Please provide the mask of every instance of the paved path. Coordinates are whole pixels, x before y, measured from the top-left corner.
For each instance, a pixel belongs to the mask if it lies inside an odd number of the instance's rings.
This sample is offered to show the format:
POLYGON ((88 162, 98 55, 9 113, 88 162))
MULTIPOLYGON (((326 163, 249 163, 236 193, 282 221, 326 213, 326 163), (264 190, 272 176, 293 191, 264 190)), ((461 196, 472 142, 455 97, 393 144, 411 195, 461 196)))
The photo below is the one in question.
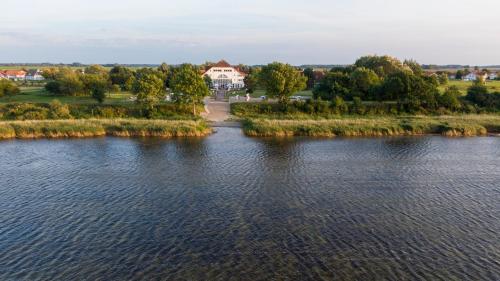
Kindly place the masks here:
POLYGON ((220 101, 216 101, 210 98, 206 98, 205 101, 205 108, 206 112, 202 116, 207 120, 211 122, 221 122, 225 121, 230 118, 230 106, 229 102, 220 101))

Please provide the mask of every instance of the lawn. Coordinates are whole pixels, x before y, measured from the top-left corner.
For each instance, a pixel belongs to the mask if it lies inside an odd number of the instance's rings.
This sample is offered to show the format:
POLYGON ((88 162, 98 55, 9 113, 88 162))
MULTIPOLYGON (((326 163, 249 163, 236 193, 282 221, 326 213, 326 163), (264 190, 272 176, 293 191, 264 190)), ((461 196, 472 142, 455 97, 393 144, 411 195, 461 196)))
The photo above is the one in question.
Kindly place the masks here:
MULTIPOLYGON (((77 97, 69 96, 59 96, 53 95, 47 92, 44 88, 38 87, 21 87, 21 94, 11 97, 0 97, 0 103, 49 103, 55 99, 67 104, 95 104, 97 100, 95 100, 90 97, 76 96, 77 97)), ((108 94, 104 104, 124 104, 133 103, 129 98, 133 95, 128 92, 122 92, 116 93, 108 94)))
MULTIPOLYGON (((448 87, 453 86, 457 86, 464 95, 467 93, 467 89, 474 83, 470 81, 452 80, 450 80, 448 84, 448 85, 439 87, 441 88, 439 89, 444 92, 448 87)), ((500 92, 500 81, 488 81, 487 80, 486 85, 489 91, 493 92, 497 91, 500 92)))

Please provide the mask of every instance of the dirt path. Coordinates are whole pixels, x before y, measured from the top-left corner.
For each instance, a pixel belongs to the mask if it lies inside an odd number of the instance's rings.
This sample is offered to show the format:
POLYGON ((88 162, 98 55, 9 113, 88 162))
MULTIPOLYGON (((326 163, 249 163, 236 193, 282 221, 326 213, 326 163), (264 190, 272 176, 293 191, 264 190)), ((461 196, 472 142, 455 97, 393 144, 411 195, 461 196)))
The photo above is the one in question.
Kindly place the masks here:
POLYGON ((213 99, 209 98, 205 99, 205 109, 207 112, 203 114, 204 118, 211 122, 221 122, 225 121, 230 118, 230 106, 229 102, 217 101, 213 99))

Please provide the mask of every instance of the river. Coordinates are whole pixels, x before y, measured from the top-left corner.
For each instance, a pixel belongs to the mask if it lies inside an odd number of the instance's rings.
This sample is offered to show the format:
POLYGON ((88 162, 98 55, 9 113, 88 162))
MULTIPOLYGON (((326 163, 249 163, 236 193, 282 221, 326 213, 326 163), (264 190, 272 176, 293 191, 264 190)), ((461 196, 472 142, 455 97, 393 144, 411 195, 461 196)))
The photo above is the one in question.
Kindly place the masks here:
POLYGON ((311 138, 274 139, 270 138, 247 138, 236 128, 220 128, 217 133, 206 138, 173 140, 104 138, 67 140, 13 140, 0 142, 0 280, 13 280, 316 280, 500 280, 500 137, 459 138, 425 137, 315 139, 311 138))

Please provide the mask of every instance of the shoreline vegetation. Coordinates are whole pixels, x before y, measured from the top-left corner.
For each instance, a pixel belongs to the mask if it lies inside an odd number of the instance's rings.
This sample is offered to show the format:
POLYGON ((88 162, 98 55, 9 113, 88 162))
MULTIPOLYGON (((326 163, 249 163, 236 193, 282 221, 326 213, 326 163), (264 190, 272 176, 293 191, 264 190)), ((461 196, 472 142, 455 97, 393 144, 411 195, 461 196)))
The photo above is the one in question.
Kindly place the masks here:
POLYGON ((79 119, 75 120, 45 120, 37 121, 33 120, 25 121, 0 121, 0 139, 11 139, 15 138, 20 139, 55 138, 82 138, 108 136, 121 137, 158 137, 165 138, 188 137, 202 137, 210 134, 214 131, 209 127, 205 121, 181 120, 151 120, 129 119, 79 119))
POLYGON ((493 134, 500 133, 500 115, 459 115, 455 116, 388 116, 384 117, 376 116, 372 117, 366 116, 344 116, 336 118, 324 119, 276 119, 248 118, 243 120, 243 131, 247 136, 256 137, 282 137, 299 136, 322 137, 372 137, 395 136, 406 136, 429 135, 436 134, 449 137, 482 136, 493 134))
MULTIPOLYGON (((243 122, 243 132, 248 136, 310 136, 314 137, 359 136, 367 137, 436 134, 447 136, 481 136, 500 132, 500 92, 490 70, 468 69, 457 71, 456 79, 469 79, 470 83, 449 81, 449 73, 442 71, 429 72, 414 60, 403 61, 391 56, 363 56, 350 65, 333 67, 329 69, 300 68, 289 64, 275 62, 262 66, 241 65, 236 68, 245 74, 243 81, 246 88, 233 93, 232 84, 223 85, 225 97, 237 95, 247 96, 247 102, 230 103, 230 113, 243 122), (259 97, 259 102, 250 102, 249 97, 259 97)), ((28 82, 0 79, 0 139, 17 138, 70 138, 103 136, 140 137, 195 137, 209 135, 213 130, 207 120, 200 119, 205 97, 213 95, 220 85, 202 73, 218 64, 208 63, 201 65, 184 64, 173 66, 163 63, 156 68, 148 67, 133 69, 118 65, 108 68, 96 64, 76 69, 65 67, 49 67, 40 72, 45 81, 28 82)))

